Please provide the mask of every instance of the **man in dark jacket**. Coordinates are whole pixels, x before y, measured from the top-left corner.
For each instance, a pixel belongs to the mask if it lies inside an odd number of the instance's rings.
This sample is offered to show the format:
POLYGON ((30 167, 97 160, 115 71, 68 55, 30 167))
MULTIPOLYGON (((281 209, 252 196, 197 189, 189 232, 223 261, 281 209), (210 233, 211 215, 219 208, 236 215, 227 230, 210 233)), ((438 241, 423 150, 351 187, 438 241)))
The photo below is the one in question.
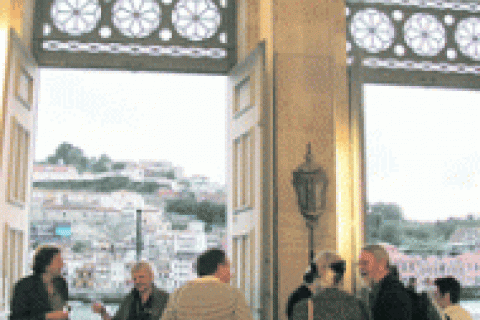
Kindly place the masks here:
POLYGON ((408 293, 403 285, 399 280, 391 271, 388 254, 384 248, 380 245, 370 245, 362 249, 359 261, 360 272, 367 282, 371 284, 371 291, 369 299, 369 303, 373 320, 412 320, 412 302, 408 293))
POLYGON ((168 300, 168 293, 157 288, 153 283, 154 277, 153 272, 150 266, 147 262, 138 262, 132 269, 132 276, 134 283, 134 289, 126 296, 119 309, 113 318, 107 313, 105 307, 99 303, 96 303, 92 305, 93 312, 101 314, 103 320, 160 320, 168 300))

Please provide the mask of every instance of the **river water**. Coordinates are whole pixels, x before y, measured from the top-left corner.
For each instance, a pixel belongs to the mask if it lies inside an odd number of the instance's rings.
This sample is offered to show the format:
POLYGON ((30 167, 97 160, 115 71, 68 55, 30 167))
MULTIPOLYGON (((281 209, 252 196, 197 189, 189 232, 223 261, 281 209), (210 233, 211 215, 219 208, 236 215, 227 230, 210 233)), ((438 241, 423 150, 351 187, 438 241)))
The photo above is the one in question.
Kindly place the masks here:
POLYGON ((478 301, 461 301, 460 304, 463 307, 468 311, 469 311, 472 316, 474 320, 480 320, 480 301, 476 300, 478 301))
MULTIPOLYGON (((100 315, 91 312, 90 304, 85 304, 78 302, 71 302, 72 310, 70 320, 101 320, 100 315)), ((480 301, 462 301, 460 304, 468 311, 471 313, 474 320, 480 320, 480 301)), ((106 305, 107 311, 113 316, 118 309, 118 305, 106 305)))
MULTIPOLYGON (((74 301, 69 303, 72 308, 70 318, 72 320, 102 320, 100 315, 96 314, 91 311, 91 303, 85 303, 74 301)), ((106 308, 108 313, 113 316, 119 307, 117 304, 111 305, 106 304, 106 308)))

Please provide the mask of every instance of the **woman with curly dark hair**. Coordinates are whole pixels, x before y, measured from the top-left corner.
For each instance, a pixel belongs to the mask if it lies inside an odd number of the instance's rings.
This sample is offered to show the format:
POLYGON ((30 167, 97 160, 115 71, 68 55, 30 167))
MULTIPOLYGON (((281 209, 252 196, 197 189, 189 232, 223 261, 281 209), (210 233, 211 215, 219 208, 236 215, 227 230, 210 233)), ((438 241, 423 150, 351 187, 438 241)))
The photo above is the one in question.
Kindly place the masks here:
POLYGON ((11 302, 11 307, 10 320, 64 320, 68 319, 68 312, 63 308, 67 306, 68 296, 68 290, 66 282, 62 275, 63 261, 60 248, 52 246, 43 246, 38 248, 34 257, 33 268, 33 274, 22 279, 15 285, 11 302))

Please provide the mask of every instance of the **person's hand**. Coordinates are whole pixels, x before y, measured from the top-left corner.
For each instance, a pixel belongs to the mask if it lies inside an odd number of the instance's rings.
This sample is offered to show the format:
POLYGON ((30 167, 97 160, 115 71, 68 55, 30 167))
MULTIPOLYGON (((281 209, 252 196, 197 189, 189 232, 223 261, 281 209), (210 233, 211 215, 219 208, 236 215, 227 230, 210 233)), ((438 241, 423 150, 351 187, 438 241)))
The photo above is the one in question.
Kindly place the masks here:
POLYGON ((101 314, 105 313, 105 309, 103 305, 100 303, 93 303, 92 306, 92 310, 94 313, 98 313, 101 314))
POLYGON ((54 311, 46 314, 46 319, 49 320, 67 320, 69 315, 68 312, 60 311, 54 311))

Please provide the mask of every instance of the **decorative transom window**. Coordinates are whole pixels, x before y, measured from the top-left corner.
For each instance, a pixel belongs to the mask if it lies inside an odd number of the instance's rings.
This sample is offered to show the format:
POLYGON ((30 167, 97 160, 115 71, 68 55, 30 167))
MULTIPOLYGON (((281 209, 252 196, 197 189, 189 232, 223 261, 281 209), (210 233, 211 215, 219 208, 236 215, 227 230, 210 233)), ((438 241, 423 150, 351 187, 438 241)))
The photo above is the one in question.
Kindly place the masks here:
POLYGON ((181 0, 175 6, 172 16, 172 21, 177 32, 184 37, 193 41, 199 41, 210 38, 214 34, 215 34, 220 24, 221 17, 218 9, 212 1, 208 0, 199 0, 195 1, 181 0))
POLYGON ((362 48, 371 53, 377 53, 385 50, 389 48, 393 41, 395 33, 394 26, 386 14, 378 10, 369 8, 364 10, 358 11, 353 18, 350 25, 350 30, 357 45, 362 48))
POLYGON ((153 31, 157 29, 161 21, 161 10, 159 4, 153 0, 136 1, 132 0, 119 0, 114 5, 112 11, 113 25, 125 36, 131 38, 144 38, 152 34, 153 31))
POLYGON ((104 68, 148 70, 175 71, 197 73, 226 73, 236 63, 235 38, 235 21, 234 0, 43 0, 36 3, 35 25, 41 27, 34 30, 35 45, 34 52, 41 66, 85 68, 104 68))
POLYGON ((51 15, 54 25, 61 31, 73 36, 78 36, 92 31, 97 25, 101 16, 101 8, 97 1, 83 0, 73 2, 66 0, 56 0, 51 7, 51 15))
POLYGON ((420 71, 433 71, 451 73, 479 74, 480 48, 480 4, 472 3, 457 3, 440 1, 408 0, 367 0, 362 3, 355 2, 347 3, 346 7, 347 29, 347 64, 359 63, 363 67, 374 68, 398 69, 420 71))

